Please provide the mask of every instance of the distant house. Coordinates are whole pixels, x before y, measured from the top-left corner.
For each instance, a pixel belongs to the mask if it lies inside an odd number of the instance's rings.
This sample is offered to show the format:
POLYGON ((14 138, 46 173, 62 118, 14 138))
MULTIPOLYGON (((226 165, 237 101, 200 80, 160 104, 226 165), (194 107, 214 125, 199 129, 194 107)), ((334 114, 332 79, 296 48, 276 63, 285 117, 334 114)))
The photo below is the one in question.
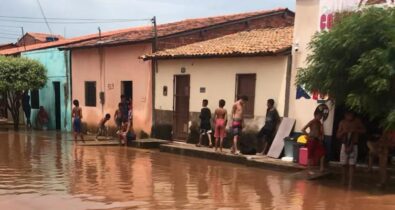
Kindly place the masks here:
MULTIPOLYGON (((88 125, 89 129, 94 130, 99 120, 107 113, 113 115, 120 101, 120 95, 124 94, 132 100, 133 106, 133 124, 137 132, 143 131, 149 134, 153 125, 153 120, 156 114, 153 110, 154 90, 156 83, 162 84, 161 79, 156 79, 156 60, 145 62, 138 58, 142 55, 152 53, 155 48, 159 50, 173 48, 193 43, 216 38, 237 32, 263 28, 284 27, 293 25, 294 13, 286 9, 278 9, 274 10, 263 11, 204 18, 190 19, 172 23, 157 25, 157 40, 154 36, 155 32, 153 26, 137 27, 131 31, 67 46, 63 49, 71 50, 72 68, 72 98, 79 100, 83 110, 84 120, 88 125)), ((109 124, 114 126, 113 121, 109 124)), ((158 107, 160 104, 155 103, 158 107)))
MULTIPOLYGON (((21 56, 33 59, 38 61, 44 65, 47 71, 48 82, 41 90, 30 90, 32 113, 31 119, 34 127, 39 106, 43 106, 49 112, 49 129, 57 130, 70 131, 71 129, 71 96, 70 53, 67 51, 63 51, 59 50, 59 47, 69 44, 76 43, 93 39, 99 36, 98 34, 94 34, 67 39, 61 39, 57 41, 46 42, 21 46, 15 46, 11 48, 0 50, 0 55, 13 56, 21 56)), ((7 118, 7 112, 5 109, 5 104, 4 97, 0 96, 0 118, 4 117, 7 118)), ((114 32, 107 32, 102 34, 102 36, 112 35, 114 32)), ((20 117, 25 116, 21 114, 20 117)), ((12 119, 8 119, 10 122, 12 119)))
POLYGON ((17 46, 13 43, 7 43, 5 44, 0 44, 0 50, 3 50, 13 48, 17 46))
POLYGON ((227 102, 225 107, 230 115, 233 103, 242 95, 248 96, 249 100, 245 107, 246 129, 256 131, 262 126, 266 112, 266 104, 268 99, 273 98, 276 102, 277 108, 281 116, 287 115, 288 111, 287 101, 289 96, 291 64, 291 55, 293 26, 279 27, 249 30, 209 40, 157 52, 143 57, 145 60, 158 59, 158 70, 156 74, 155 107, 156 116, 155 120, 158 125, 170 124, 173 129, 173 139, 185 140, 189 134, 188 124, 198 124, 200 111, 203 99, 208 99, 210 108, 213 113, 221 98, 227 102))
POLYGON ((54 35, 42 33, 38 33, 28 32, 21 37, 16 44, 16 45, 21 46, 25 46, 42 43, 50 42, 54 41, 63 40, 64 38, 63 36, 59 35, 54 35))

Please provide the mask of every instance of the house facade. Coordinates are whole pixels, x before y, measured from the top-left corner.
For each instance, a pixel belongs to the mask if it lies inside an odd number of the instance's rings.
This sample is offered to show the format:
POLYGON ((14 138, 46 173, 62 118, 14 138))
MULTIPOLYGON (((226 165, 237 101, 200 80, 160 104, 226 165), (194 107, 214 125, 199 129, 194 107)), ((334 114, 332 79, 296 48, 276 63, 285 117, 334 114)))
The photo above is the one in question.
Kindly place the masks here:
POLYGON ((208 106, 213 112, 218 106, 219 99, 225 99, 229 116, 234 102, 242 95, 248 96, 249 100, 246 105, 245 114, 246 130, 257 132, 264 123, 268 99, 275 99, 278 111, 281 116, 287 115, 288 111, 287 101, 290 84, 290 58, 293 29, 292 27, 281 28, 259 29, 237 33, 209 40, 158 52, 143 58, 148 59, 158 59, 158 71, 156 75, 155 108, 156 116, 155 120, 158 125, 167 125, 172 127, 173 139, 180 140, 186 140, 192 131, 189 127, 199 125, 199 116, 203 98, 210 102, 208 106))
MULTIPOLYGON (((296 5, 295 26, 294 30, 293 51, 292 84, 294 84, 298 69, 306 67, 306 59, 309 53, 308 45, 315 33, 325 30, 330 30, 335 13, 339 11, 350 11, 359 9, 361 7, 369 5, 394 5, 393 1, 381 0, 339 0, 335 1, 329 0, 297 0, 296 5)), ((312 118, 312 114, 317 106, 324 101, 315 99, 297 96, 298 90, 297 86, 291 86, 290 109, 290 117, 295 118, 296 122, 295 130, 300 131, 303 126, 312 118)), ((333 132, 334 119, 335 115, 335 107, 330 102, 326 102, 330 111, 327 119, 324 123, 325 136, 331 136, 333 132)), ((311 93, 306 93, 311 96, 311 93)))
MULTIPOLYGON (((38 40, 40 36, 44 41, 35 44, 31 43, 29 45, 21 46, 15 46, 11 48, 0 50, 0 55, 9 56, 21 56, 36 60, 43 64, 47 71, 48 81, 44 88, 37 90, 30 90, 30 94, 32 110, 31 115, 31 120, 34 127, 39 106, 43 106, 48 111, 49 117, 49 129, 67 131, 71 131, 71 77, 70 64, 71 66, 70 53, 67 51, 62 51, 58 49, 64 45, 76 43, 93 39, 99 36, 98 34, 94 34, 66 39, 62 39, 60 36, 58 41, 47 41, 43 38, 47 34, 27 33, 26 34, 23 39, 33 34, 38 40)), ((9 122, 13 121, 6 109, 6 101, 0 94, 0 119, 5 119, 9 122)), ((112 35, 114 32, 107 32, 102 34, 102 36, 112 35)), ((21 113, 19 122, 24 122, 24 115, 21 113)))
POLYGON ((22 52, 21 56, 35 60, 43 64, 47 71, 48 80, 45 86, 39 90, 31 90, 30 92, 32 112, 31 120, 34 126, 35 124, 39 107, 43 106, 49 115, 49 120, 48 129, 54 130, 71 131, 71 101, 70 97, 71 93, 70 87, 71 83, 70 72, 70 59, 69 52, 65 51, 61 51, 57 48, 50 48, 48 49, 38 50, 27 52, 22 52))
MULTIPOLYGON (((334 15, 336 12, 343 11, 354 11, 365 6, 393 6, 395 1, 389 0, 309 0, 297 0, 293 41, 292 60, 293 60, 291 76, 291 84, 296 84, 295 83, 298 69, 306 67, 307 63, 306 62, 307 56, 312 52, 308 49, 308 45, 314 34, 325 30, 329 30, 332 26, 334 15)), ((331 147, 333 148, 331 138, 337 127, 338 122, 341 120, 343 111, 341 107, 336 107, 324 97, 314 97, 314 94, 302 89, 304 88, 293 85, 291 87, 289 102, 289 117, 296 119, 295 131, 300 132, 303 126, 309 122, 313 117, 313 113, 317 106, 322 103, 328 104, 329 112, 328 118, 324 122, 324 131, 326 138, 328 151, 331 147)))
MULTIPOLYGON (((151 61, 143 61, 139 56, 152 53, 156 49, 167 49, 211 39, 238 32, 260 28, 269 28, 277 25, 288 26, 293 24, 293 13, 286 9, 273 10, 205 18, 191 19, 172 23, 157 25, 157 39, 153 38, 154 30, 151 26, 143 27, 138 27, 128 32, 67 46, 64 48, 71 51, 72 68, 72 98, 79 100, 83 110, 84 120, 89 130, 94 131, 100 119, 107 113, 114 115, 122 94, 130 97, 133 104, 133 123, 136 133, 151 133, 156 112, 153 113, 157 82, 161 82, 154 73, 157 65, 155 58, 151 61)), ((109 126, 116 127, 112 119, 109 126)))

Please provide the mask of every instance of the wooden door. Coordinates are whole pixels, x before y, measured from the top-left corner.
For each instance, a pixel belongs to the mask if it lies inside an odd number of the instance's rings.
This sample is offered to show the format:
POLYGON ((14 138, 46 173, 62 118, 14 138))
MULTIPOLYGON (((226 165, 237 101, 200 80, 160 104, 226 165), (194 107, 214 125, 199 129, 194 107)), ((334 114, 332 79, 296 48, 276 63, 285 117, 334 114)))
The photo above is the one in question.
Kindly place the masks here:
POLYGON ((186 140, 188 136, 189 109, 190 91, 190 75, 174 75, 174 109, 173 132, 173 139, 178 140, 186 140))
POLYGON ((256 74, 238 74, 236 77, 236 99, 240 98, 242 96, 246 96, 248 97, 248 101, 245 105, 244 116, 247 117, 253 117, 254 115, 255 94, 256 80, 256 74))

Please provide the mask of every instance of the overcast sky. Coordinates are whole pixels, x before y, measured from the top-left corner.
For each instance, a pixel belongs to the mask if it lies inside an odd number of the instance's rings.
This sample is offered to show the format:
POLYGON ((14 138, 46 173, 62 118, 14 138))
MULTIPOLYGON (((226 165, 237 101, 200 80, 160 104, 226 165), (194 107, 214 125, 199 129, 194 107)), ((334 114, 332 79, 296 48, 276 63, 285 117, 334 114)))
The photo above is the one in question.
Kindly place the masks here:
MULTIPOLYGON (((166 23, 184 19, 236 13, 270 9, 281 7, 287 7, 294 11, 295 5, 295 0, 39 0, 47 18, 82 18, 105 19, 148 19, 156 15, 158 23, 166 23)), ((0 9, 0 43, 15 42, 21 33, 19 28, 4 27, 7 26, 14 26, 23 27, 25 31, 36 32, 44 32, 48 34, 49 30, 45 23, 36 23, 16 22, 19 21, 27 21, 40 22, 43 20, 37 19, 17 19, 8 17, 31 17, 42 18, 39 5, 36 0, 0 0, 1 4, 0 9)), ((59 24, 51 23, 49 24, 54 34, 60 34, 69 37, 77 36, 92 33, 96 33, 99 25, 103 31, 139 25, 145 25, 150 24, 148 20, 142 21, 107 23, 73 24, 59 24)), ((53 22, 58 20, 48 20, 53 22)))

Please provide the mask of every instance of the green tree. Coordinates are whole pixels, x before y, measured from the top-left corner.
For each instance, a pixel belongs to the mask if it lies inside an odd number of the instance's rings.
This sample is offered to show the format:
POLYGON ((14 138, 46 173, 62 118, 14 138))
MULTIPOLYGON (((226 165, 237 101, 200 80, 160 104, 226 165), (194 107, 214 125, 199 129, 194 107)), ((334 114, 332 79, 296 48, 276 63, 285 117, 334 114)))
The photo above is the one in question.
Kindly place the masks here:
POLYGON ((25 58, 17 57, 8 57, 0 56, 0 92, 4 94, 8 100, 6 105, 12 116, 14 123, 14 129, 18 131, 19 125, 19 112, 21 105, 21 99, 24 91, 42 88, 45 84, 47 80, 46 71, 43 65, 36 61, 25 58))
POLYGON ((309 45, 311 52, 307 59, 307 67, 299 70, 297 76, 297 85, 303 85, 307 90, 316 91, 329 95, 334 100, 336 104, 343 104, 347 107, 360 113, 364 113, 373 119, 380 119, 382 122, 381 126, 387 130, 391 130, 395 129, 395 8, 379 8, 373 7, 356 12, 339 14, 334 26, 329 32, 316 33, 309 45))

